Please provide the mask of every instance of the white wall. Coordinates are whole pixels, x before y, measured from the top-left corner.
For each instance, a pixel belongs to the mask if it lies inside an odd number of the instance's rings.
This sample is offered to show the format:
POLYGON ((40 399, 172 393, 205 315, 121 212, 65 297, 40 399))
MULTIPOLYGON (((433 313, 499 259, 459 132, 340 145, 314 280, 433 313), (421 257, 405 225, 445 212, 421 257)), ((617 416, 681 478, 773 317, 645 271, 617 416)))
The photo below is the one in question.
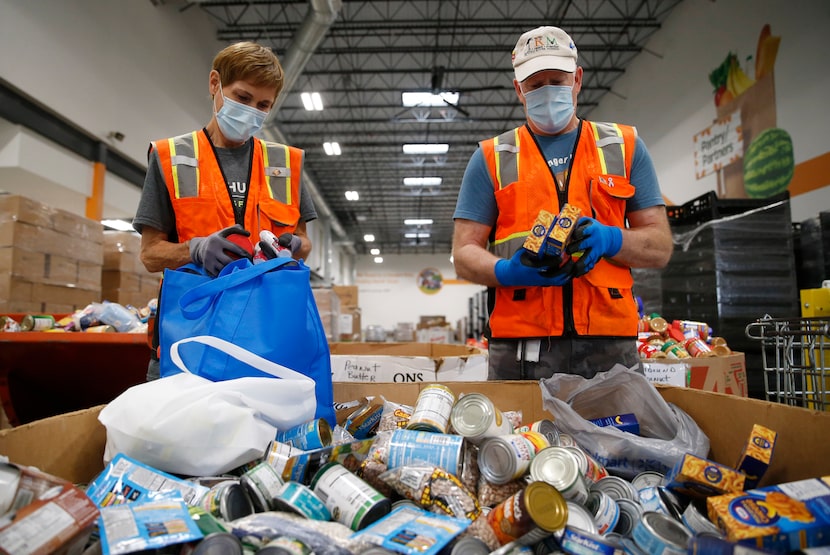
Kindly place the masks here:
MULTIPOLYGON (((590 119, 634 124, 648 146, 656 167, 663 194, 678 205, 717 188, 715 175, 695 180, 692 137, 712 124, 716 116, 712 87, 708 79, 709 73, 719 65, 731 50, 743 61, 749 54, 754 57, 747 67, 754 72, 754 59, 758 36, 764 24, 770 23, 772 34, 782 38, 775 66, 777 125, 792 135, 796 164, 830 151, 828 135, 830 87, 830 59, 827 54, 826 30, 830 25, 830 3, 825 0, 716 0, 687 0, 678 5, 659 31, 652 36, 645 52, 634 61, 612 87, 613 94, 605 95, 600 105, 590 113, 590 119)), ((830 173, 822 189, 792 198, 791 204, 793 221, 803 221, 830 207, 830 173)))

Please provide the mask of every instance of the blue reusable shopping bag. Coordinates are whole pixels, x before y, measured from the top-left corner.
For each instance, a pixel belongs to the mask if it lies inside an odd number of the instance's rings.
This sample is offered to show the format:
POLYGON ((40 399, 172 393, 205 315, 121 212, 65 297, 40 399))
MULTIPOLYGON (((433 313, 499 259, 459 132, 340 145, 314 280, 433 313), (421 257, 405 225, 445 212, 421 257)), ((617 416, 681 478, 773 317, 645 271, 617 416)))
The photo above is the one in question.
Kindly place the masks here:
MULTIPOLYGON (((175 270, 165 269, 159 298, 158 321, 161 377, 181 372, 171 361, 170 348, 176 341, 191 337, 205 335, 217 337, 312 378, 316 382, 317 418, 324 418, 333 426, 335 422, 330 354, 327 339, 310 286, 310 270, 303 262, 287 258, 277 258, 255 265, 245 258, 228 264, 216 278, 208 276, 200 266, 189 264, 175 270)), ((217 349, 196 342, 180 345, 179 352, 188 369, 193 373, 215 381, 220 381, 244 377, 270 377, 217 349)))

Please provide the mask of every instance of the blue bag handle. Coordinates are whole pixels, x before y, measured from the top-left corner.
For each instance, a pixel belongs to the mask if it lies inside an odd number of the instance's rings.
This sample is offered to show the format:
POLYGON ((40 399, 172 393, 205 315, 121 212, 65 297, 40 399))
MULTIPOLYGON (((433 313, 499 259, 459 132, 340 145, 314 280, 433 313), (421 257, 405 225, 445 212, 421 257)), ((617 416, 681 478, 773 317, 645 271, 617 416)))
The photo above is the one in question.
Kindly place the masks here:
POLYGON ((224 271, 216 278, 190 289, 179 298, 179 306, 184 317, 191 319, 197 319, 206 313, 216 296, 223 291, 242 285, 264 274, 294 262, 302 270, 304 266, 303 262, 286 257, 273 259, 243 268, 244 271, 233 271, 235 262, 225 267, 231 269, 230 273, 222 275, 224 271), (198 306, 193 307, 197 302, 205 300, 198 306))

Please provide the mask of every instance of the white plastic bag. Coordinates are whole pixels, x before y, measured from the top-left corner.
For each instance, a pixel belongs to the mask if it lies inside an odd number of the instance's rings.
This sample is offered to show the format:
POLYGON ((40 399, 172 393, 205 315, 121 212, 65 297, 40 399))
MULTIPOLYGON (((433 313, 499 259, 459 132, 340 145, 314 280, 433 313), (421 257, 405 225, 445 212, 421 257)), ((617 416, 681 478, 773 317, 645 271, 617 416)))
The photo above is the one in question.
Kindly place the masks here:
POLYGON ((642 471, 653 470, 666 474, 686 452, 702 457, 708 457, 709 439, 690 416, 677 406, 666 402, 651 383, 642 375, 618 365, 609 371, 598 373, 594 378, 588 379, 578 375, 557 374, 541 381, 544 408, 553 414, 560 429, 572 435, 578 444, 612 473, 629 479, 642 471), (626 413, 635 413, 640 427, 640 436, 610 426, 600 427, 587 420, 626 413))
POLYGON ((315 384, 312 379, 300 373, 262 358, 246 350, 216 337, 199 336, 184 339, 172 345, 170 355, 182 373, 131 387, 107 405, 98 416, 108 433, 104 457, 105 464, 120 452, 155 468, 175 474, 194 476, 217 475, 261 457, 278 429, 283 430, 313 419, 316 411, 315 384), (190 373, 178 353, 180 344, 198 342, 220 350, 276 378, 251 377, 215 382, 190 373))

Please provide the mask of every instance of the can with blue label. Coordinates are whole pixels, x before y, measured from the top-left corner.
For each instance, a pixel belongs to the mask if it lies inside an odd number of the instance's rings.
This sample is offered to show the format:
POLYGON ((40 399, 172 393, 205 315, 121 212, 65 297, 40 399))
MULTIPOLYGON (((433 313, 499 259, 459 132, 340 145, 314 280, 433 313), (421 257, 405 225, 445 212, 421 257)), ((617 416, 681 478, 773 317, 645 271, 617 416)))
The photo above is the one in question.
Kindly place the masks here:
POLYGON ((632 533, 632 537, 636 544, 646 552, 651 554, 670 555, 685 555, 692 535, 680 522, 662 513, 652 512, 646 512, 632 533))
POLYGON ((331 427, 326 420, 322 418, 318 418, 285 430, 278 430, 275 437, 275 441, 289 444, 305 451, 319 449, 330 445, 332 441, 331 427))
POLYGON ((306 486, 298 482, 292 481, 286 481, 279 489, 271 502, 275 510, 285 510, 299 514, 311 520, 327 521, 331 520, 332 516, 330 512, 322 500, 314 494, 312 490, 306 486))
POLYGON ((464 440, 463 436, 412 430, 395 430, 391 435, 388 448, 387 467, 392 469, 421 461, 437 466, 456 476, 462 476, 464 465, 464 440))
POLYGON ((619 508, 615 500, 605 492, 597 490, 590 490, 586 507, 593 515, 596 526, 599 534, 603 535, 614 530, 619 520, 619 508))
POLYGON ((615 547, 612 543, 607 541, 601 536, 576 527, 567 526, 560 541, 561 548, 567 553, 577 553, 585 555, 614 555, 615 551, 615 547))

